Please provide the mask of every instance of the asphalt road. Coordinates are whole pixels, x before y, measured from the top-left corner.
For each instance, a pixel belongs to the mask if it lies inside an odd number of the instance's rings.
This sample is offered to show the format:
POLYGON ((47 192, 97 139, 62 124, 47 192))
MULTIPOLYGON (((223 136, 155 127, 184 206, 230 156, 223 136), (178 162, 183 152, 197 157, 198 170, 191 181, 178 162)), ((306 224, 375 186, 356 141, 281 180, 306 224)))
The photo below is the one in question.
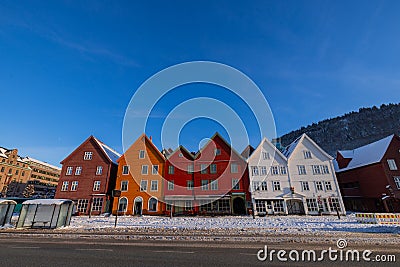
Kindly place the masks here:
MULTIPOLYGON (((264 247, 264 244, 252 243, 212 243, 208 242, 154 241, 134 241, 98 239, 74 239, 31 237, 16 238, 8 237, 0 237, 0 266, 8 267, 41 266, 94 266, 98 267, 107 266, 233 266, 399 266, 395 263, 359 262, 335 262, 326 260, 322 262, 279 262, 275 256, 273 262, 267 261, 258 261, 257 252, 264 247)), ((299 250, 310 249, 320 250, 330 248, 325 244, 315 244, 311 245, 297 244, 274 244, 269 250, 273 249, 277 250, 282 249, 288 250, 295 249, 299 250)), ((374 254, 395 255, 399 262, 400 258, 400 248, 392 247, 375 249, 374 254)), ((358 247, 360 251, 368 248, 358 247)))

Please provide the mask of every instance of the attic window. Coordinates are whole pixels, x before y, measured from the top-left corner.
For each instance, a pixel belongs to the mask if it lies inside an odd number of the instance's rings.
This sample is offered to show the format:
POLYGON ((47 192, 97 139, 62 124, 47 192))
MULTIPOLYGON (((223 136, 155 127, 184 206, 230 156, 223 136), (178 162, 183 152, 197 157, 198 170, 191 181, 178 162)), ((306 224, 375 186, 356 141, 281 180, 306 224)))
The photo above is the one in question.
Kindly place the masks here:
POLYGON ((394 159, 389 159, 387 160, 388 164, 390 170, 396 170, 398 169, 396 163, 394 159))
POLYGON ((184 156, 183 155, 182 153, 179 153, 179 156, 180 158, 184 156))
POLYGON ((140 159, 144 159, 145 157, 145 151, 144 150, 140 150, 139 153, 139 157, 140 159))
POLYGON ((303 150, 304 158, 305 159, 311 159, 312 158, 311 151, 305 150, 304 152, 303 150))
POLYGON ((85 152, 84 155, 84 160, 92 160, 92 157, 93 153, 91 152, 85 152))

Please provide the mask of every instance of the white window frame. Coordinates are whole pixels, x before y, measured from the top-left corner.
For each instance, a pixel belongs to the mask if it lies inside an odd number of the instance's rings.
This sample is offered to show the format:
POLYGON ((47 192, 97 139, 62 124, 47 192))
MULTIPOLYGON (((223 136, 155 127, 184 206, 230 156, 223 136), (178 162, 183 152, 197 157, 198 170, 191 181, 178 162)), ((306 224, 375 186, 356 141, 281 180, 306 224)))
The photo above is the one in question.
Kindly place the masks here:
POLYGON ((306 175, 307 173, 305 165, 297 165, 298 169, 298 171, 299 175, 306 175))
POLYGON ((142 192, 147 191, 148 183, 148 181, 146 180, 141 180, 140 185, 140 191, 142 192))
POLYGON ((194 189, 194 185, 193 180, 187 180, 186 185, 187 183, 187 190, 193 190, 194 189))
POLYGON ((326 191, 332 191, 333 189, 331 181, 324 181, 324 183, 326 191))
POLYGON ((304 150, 303 153, 304 159, 312 159, 312 155, 310 150, 304 150))
POLYGON ((94 197, 92 202, 91 209, 93 211, 101 211, 103 206, 103 198, 101 197, 94 197))
POLYGON ((128 187, 129 181, 125 180, 122 180, 121 183, 120 187, 122 192, 124 192, 128 191, 128 187))
POLYGON ((238 173, 238 164, 236 163, 231 163, 231 173, 238 173))
POLYGON ((400 189, 400 176, 395 176, 393 177, 394 181, 395 185, 396 185, 397 189, 400 189))
POLYGON ((148 211, 151 212, 157 212, 158 210, 158 199, 154 197, 151 197, 148 201, 148 211), (151 200, 155 201, 155 208, 154 210, 150 208, 151 200))
POLYGON ((322 181, 316 181, 315 183, 316 191, 324 191, 324 187, 322 181))
POLYGON ((309 182, 307 181, 301 181, 301 185, 302 191, 310 191, 309 182))
POLYGON ((267 170, 266 166, 260 166, 259 172, 261 176, 263 176, 267 175, 267 170))
POLYGON ((232 189, 235 190, 240 190, 240 182, 239 184, 240 180, 239 179, 233 178, 232 181, 232 189))
POLYGON ((259 174, 258 166, 251 166, 252 174, 252 176, 258 176, 259 174))
POLYGON ((123 165, 122 170, 122 175, 128 175, 129 173, 130 166, 128 165, 123 165))
POLYGON ((144 175, 148 175, 148 165, 142 165, 141 168, 141 174, 144 175))
POLYGON ((69 182, 67 181, 63 181, 61 189, 61 191, 68 191, 69 186, 69 182))
POLYGON ((168 174, 174 174, 174 166, 170 165, 168 167, 168 174))
POLYGON ((313 174, 316 175, 320 175, 321 173, 320 165, 312 165, 313 174))
POLYGON ((395 159, 387 159, 388 166, 391 171, 393 171, 398 170, 395 159))
POLYGON ((280 181, 272 181, 272 185, 273 191, 281 191, 281 186, 280 181))
POLYGON ((213 190, 218 190, 218 180, 211 180, 210 183, 210 189, 213 190))
POLYGON ((159 173, 159 165, 152 165, 152 175, 158 175, 159 173))
POLYGON ((145 150, 139 150, 139 159, 144 159, 145 157, 145 150))
POLYGON ((194 165, 191 163, 190 162, 187 166, 187 172, 188 174, 192 174, 194 171, 194 165))
POLYGON ((269 160, 270 159, 270 155, 269 152, 267 152, 263 151, 262 154, 262 159, 265 160, 269 160))
POLYGON ((82 159, 87 160, 92 160, 93 152, 85 151, 84 154, 84 158, 82 159))
POLYGON ((96 175, 102 175, 103 169, 103 167, 101 166, 97 166, 96 169, 96 175))
POLYGON ((75 175, 81 175, 82 171, 82 167, 81 166, 77 166, 75 171, 75 175))
POLYGON ((210 164, 210 174, 214 174, 217 173, 217 164, 210 164))
POLYGON ((167 184, 167 188, 169 191, 174 190, 174 181, 172 180, 170 181, 168 181, 167 184))
POLYGON ((201 180, 201 190, 205 191, 208 190, 209 190, 209 181, 207 180, 201 180))
POLYGON ((125 197, 121 197, 119 200, 117 209, 119 210, 116 212, 125 212, 127 211, 128 203, 128 199, 125 197), (124 208, 122 211, 120 208, 122 200, 123 201, 127 202, 123 204, 125 205, 123 206, 124 208))
POLYGON ((262 184, 258 181, 252 181, 252 185, 253 191, 259 191, 260 189, 260 184, 262 184))
POLYGON ((208 165, 206 164, 201 164, 200 167, 201 171, 200 169, 201 174, 207 174, 208 173, 207 169, 208 171, 208 165))
POLYGON ((100 191, 101 181, 97 180, 95 182, 94 180, 93 187, 93 191, 100 191))
POLYGON ((158 180, 151 180, 151 186, 150 191, 158 191, 158 180))
POLYGON ((271 166, 271 175, 279 175, 279 170, 278 166, 271 166))
POLYGON ((321 168, 322 174, 329 174, 330 172, 329 171, 329 167, 326 165, 321 165, 321 168))
POLYGON ((71 183, 71 187, 70 191, 77 191, 78 187, 78 183, 79 185, 78 181, 72 181, 71 183))
POLYGON ((72 175, 73 173, 73 167, 72 166, 68 166, 66 171, 66 175, 72 175))

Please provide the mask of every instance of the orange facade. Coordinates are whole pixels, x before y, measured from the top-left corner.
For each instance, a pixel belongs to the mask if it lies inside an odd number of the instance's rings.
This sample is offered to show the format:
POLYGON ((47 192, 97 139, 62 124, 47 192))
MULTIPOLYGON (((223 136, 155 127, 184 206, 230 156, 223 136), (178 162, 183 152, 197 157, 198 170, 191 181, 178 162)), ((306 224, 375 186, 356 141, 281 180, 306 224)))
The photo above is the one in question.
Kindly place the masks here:
POLYGON ((147 136, 143 134, 132 145, 121 157, 118 161, 119 164, 118 169, 116 185, 116 189, 121 191, 121 198, 114 198, 113 213, 114 215, 118 209, 118 214, 125 215, 139 215, 143 214, 152 215, 157 215, 164 214, 165 210, 165 206, 163 196, 163 179, 165 159, 164 157, 147 136))

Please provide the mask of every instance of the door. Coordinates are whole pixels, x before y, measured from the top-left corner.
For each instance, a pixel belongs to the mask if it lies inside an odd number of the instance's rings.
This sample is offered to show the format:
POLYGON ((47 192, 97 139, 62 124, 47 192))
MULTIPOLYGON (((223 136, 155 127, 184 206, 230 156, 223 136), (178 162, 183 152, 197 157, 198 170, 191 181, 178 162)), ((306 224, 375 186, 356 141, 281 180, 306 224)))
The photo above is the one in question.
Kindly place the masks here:
POLYGON ((287 202, 288 214, 292 214, 303 215, 305 214, 304 205, 302 201, 300 200, 296 200, 290 199, 292 200, 287 200, 287 202))
POLYGON ((240 197, 236 197, 233 201, 233 213, 237 215, 245 215, 246 213, 245 203, 244 199, 240 197))
POLYGON ((134 211, 134 215, 142 215, 142 201, 138 200, 139 201, 135 201, 134 211))

